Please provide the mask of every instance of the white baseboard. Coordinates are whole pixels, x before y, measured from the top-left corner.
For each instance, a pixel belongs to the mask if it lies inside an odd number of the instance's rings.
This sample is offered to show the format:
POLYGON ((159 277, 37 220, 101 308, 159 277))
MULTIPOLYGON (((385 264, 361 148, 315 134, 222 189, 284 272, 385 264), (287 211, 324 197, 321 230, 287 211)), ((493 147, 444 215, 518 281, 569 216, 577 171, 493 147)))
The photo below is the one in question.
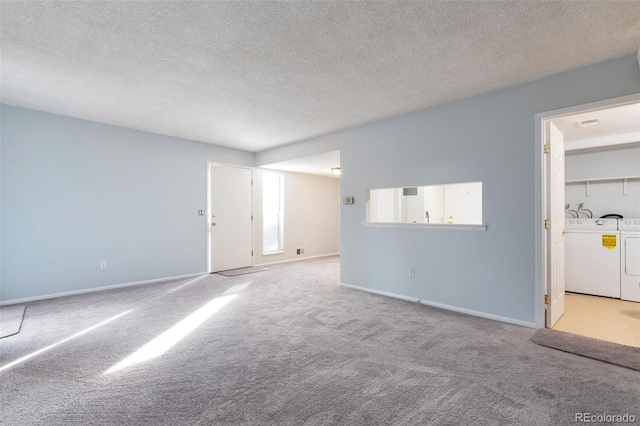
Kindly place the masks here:
POLYGON ((57 293, 31 297, 18 299, 13 299, 2 301, 0 301, 0 306, 10 305, 15 304, 35 301, 67 296, 89 293, 107 290, 141 285, 161 282, 182 279, 209 274, 205 272, 199 272, 201 273, 196 273, 177 276, 160 278, 156 279, 133 282, 93 288, 77 290, 66 292, 57 293))
POLYGON ((319 255, 303 257, 273 262, 256 264, 253 266, 262 266, 273 265, 277 264, 293 262, 306 260, 318 258, 340 255, 339 251, 338 253, 334 253, 319 255))
POLYGON ((414 297, 405 296, 393 293, 383 291, 379 290, 371 289, 364 287, 352 285, 351 284, 341 283, 341 287, 342 286, 357 290, 371 293, 385 296, 412 302, 419 302, 419 299, 414 297))
POLYGON ((405 296, 397 294, 368 288, 344 283, 341 283, 341 286, 357 290, 385 296, 408 301, 415 302, 443 309, 457 312, 479 317, 506 323, 513 324, 530 328, 537 328, 534 322, 528 322, 506 317, 495 315, 473 310, 435 302, 425 300, 414 297, 405 296))

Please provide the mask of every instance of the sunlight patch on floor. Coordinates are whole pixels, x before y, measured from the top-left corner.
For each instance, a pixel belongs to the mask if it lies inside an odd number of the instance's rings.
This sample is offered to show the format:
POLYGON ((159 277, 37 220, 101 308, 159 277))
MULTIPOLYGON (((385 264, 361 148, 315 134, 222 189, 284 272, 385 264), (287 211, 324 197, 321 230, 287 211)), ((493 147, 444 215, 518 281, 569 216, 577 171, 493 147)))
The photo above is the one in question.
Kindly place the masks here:
POLYGON ((208 273, 207 275, 203 275, 195 278, 184 283, 165 292, 164 295, 170 294, 175 292, 196 282, 208 276, 208 273))
POLYGON ((99 323, 95 325, 66 338, 48 346, 44 348, 38 350, 16 360, 4 366, 0 367, 0 372, 9 368, 15 365, 25 361, 53 348, 66 342, 82 335, 106 324, 119 318, 131 312, 133 310, 129 310, 99 323))
POLYGON ((229 288, 229 289, 222 293, 224 295, 230 294, 237 293, 245 289, 252 284, 254 283, 252 282, 248 282, 250 283, 238 284, 233 286, 229 288))
POLYGON ((162 355, 177 343, 188 335, 200 325, 238 295, 235 294, 215 298, 148 343, 120 362, 104 372, 105 375, 112 373, 132 365, 150 360, 162 355))

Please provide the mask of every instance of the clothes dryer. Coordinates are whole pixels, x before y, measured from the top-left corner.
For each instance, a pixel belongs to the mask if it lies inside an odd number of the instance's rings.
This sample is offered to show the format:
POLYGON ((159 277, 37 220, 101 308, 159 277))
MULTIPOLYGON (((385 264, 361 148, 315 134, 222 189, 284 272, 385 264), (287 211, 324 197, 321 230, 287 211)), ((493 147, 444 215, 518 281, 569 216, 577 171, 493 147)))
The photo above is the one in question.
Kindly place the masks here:
POLYGON ((620 219, 618 222, 618 228, 620 232, 621 244, 621 257, 620 261, 621 279, 621 299, 631 301, 640 302, 640 218, 633 218, 631 219, 620 219))

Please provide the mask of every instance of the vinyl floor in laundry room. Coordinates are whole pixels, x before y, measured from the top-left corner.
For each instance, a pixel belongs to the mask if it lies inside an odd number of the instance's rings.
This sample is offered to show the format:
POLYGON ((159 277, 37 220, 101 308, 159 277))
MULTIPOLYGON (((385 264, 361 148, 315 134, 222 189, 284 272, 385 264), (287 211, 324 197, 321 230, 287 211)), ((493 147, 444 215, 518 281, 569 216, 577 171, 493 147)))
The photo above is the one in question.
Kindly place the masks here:
POLYGON ((630 346, 640 347, 640 303, 609 298, 572 293, 566 293, 565 302, 565 312, 552 329, 630 346))

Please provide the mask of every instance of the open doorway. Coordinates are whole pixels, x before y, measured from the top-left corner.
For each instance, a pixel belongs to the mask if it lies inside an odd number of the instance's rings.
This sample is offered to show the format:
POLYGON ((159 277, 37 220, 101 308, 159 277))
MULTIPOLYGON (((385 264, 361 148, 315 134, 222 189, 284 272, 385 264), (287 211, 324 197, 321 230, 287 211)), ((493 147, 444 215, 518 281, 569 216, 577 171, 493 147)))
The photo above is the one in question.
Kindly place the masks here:
POLYGON ((542 240, 542 273, 545 297, 544 310, 546 327, 621 344, 640 347, 640 95, 630 96, 538 115, 543 152, 542 169, 542 211, 545 219, 542 240))
POLYGON ((338 255, 340 250, 340 151, 330 151, 284 161, 261 165, 254 170, 254 205, 256 206, 254 228, 256 234, 255 243, 255 265, 267 265, 321 257, 338 255))

